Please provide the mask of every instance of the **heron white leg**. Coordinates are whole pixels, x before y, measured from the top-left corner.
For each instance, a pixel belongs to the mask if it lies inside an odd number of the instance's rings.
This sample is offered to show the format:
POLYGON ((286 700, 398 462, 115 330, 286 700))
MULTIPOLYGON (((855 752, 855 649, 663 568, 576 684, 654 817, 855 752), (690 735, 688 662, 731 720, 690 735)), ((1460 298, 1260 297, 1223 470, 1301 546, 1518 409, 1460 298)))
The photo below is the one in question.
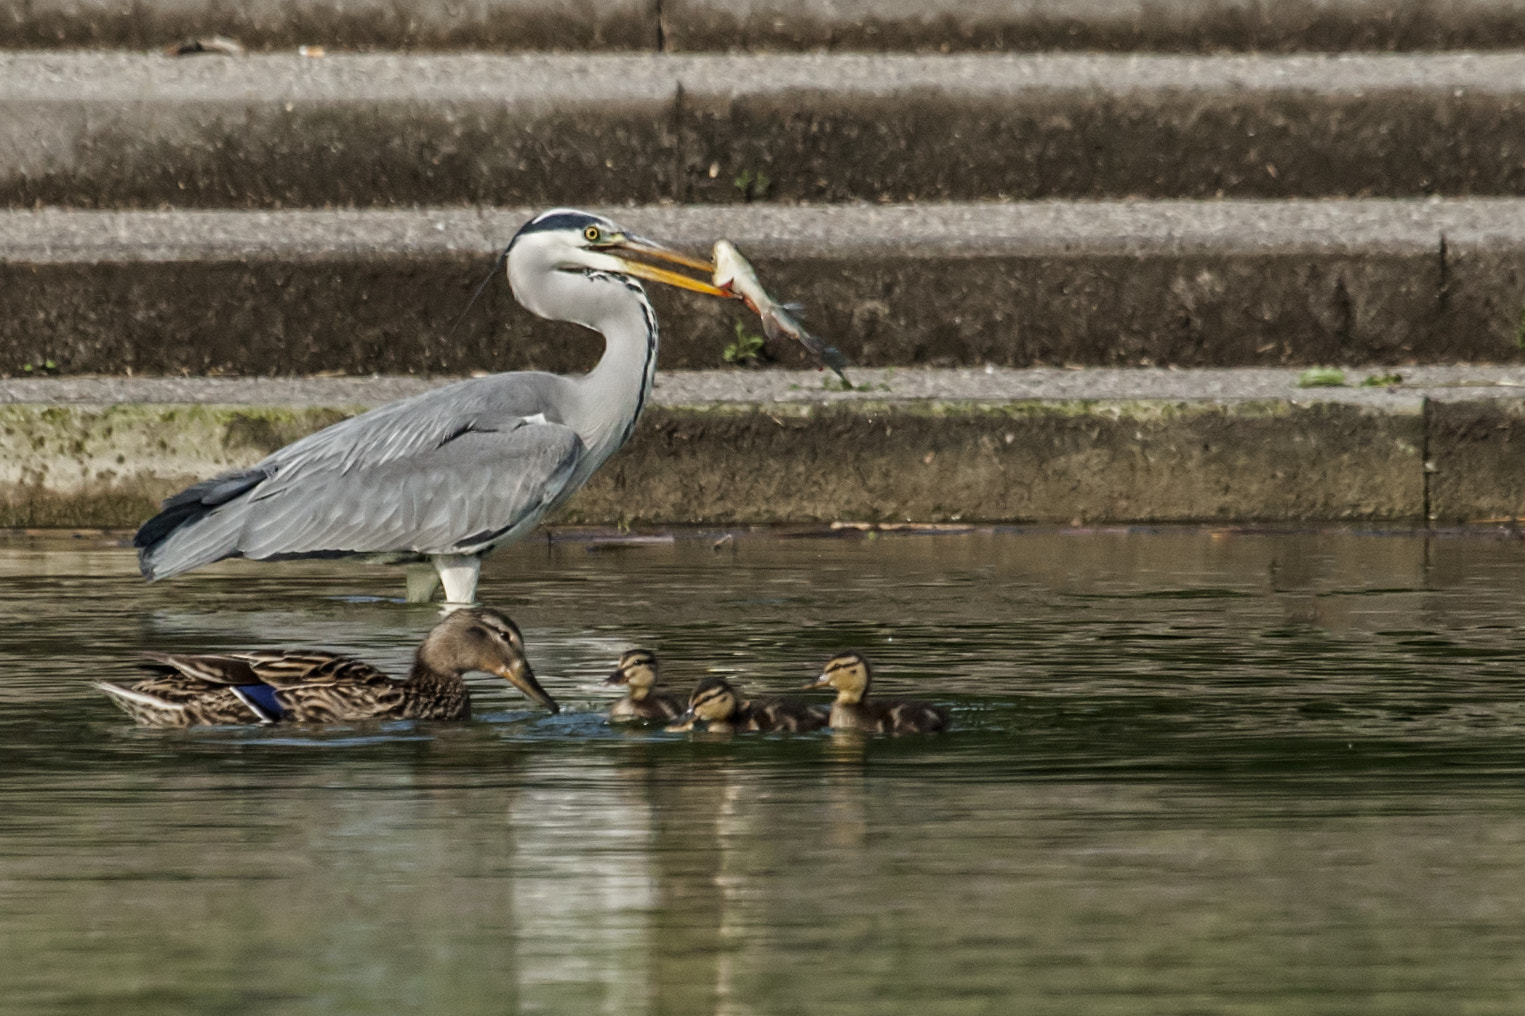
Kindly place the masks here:
POLYGON ((480 566, 480 557, 473 555, 442 555, 433 556, 434 565, 445 590, 445 612, 476 604, 475 595, 480 566))
POLYGON ((407 565, 405 569, 406 577, 406 603, 428 603, 440 585, 440 576, 433 562, 407 565))

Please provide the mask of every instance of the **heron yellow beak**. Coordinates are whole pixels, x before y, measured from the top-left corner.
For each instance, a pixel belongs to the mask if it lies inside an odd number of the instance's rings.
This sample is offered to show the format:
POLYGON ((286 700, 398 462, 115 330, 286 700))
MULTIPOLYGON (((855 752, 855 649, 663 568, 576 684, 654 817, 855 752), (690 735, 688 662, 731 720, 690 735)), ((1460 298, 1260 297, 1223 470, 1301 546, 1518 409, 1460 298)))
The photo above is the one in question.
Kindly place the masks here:
POLYGON ((669 285, 720 298, 732 299, 736 296, 728 290, 716 287, 712 281, 715 266, 713 262, 693 257, 639 237, 623 236, 604 250, 620 261, 625 272, 637 278, 669 285), (705 273, 702 279, 692 277, 647 261, 635 260, 622 256, 627 253, 705 273))

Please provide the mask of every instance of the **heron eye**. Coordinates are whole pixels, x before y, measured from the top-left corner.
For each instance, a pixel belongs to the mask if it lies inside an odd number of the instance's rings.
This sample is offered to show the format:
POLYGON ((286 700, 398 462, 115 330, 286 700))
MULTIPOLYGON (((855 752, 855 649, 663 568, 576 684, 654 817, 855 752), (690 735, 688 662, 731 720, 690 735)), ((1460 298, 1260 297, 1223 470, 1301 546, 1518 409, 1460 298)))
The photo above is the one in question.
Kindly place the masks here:
POLYGON ((601 232, 598 226, 590 225, 584 228, 584 237, 589 242, 598 242, 601 237, 601 232))

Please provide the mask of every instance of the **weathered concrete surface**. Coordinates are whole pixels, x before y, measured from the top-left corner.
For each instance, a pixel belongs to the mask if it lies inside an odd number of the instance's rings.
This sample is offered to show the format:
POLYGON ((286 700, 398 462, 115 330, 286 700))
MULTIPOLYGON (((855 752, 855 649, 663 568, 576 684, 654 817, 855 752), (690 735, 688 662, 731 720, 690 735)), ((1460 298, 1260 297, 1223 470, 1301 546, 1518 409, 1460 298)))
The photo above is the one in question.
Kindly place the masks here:
POLYGON ((825 0, 601 0, 593 4, 560 0, 413 0, 405 5, 369 0, 249 0, 234 4, 191 0, 0 0, 0 46, 8 48, 78 46, 157 48, 189 38, 233 37, 249 48, 279 49, 314 43, 336 48, 521 50, 548 49, 788 50, 793 49, 1030 51, 1051 49, 1182 50, 1388 50, 1516 47, 1525 42, 1525 7, 1516 0, 1397 0, 1308 0, 1267 4, 1258 0, 825 0))
POLYGON ((338 55, 316 60, 287 55, 186 59, 116 53, 0 53, 0 204, 117 207, 257 207, 477 203, 698 202, 1199 197, 1506 195, 1525 193, 1525 53, 1327 56, 903 55, 338 55))
POLYGON ((186 40, 224 35, 249 48, 291 48, 312 44, 344 48, 579 49, 656 49, 660 41, 656 0, 598 0, 594 3, 551 0, 410 0, 405 4, 373 0, 242 0, 234 4, 213 0, 0 0, 0 45, 6 48, 84 46, 157 49, 186 40))
POLYGON ((1172 50, 1387 50, 1514 47, 1525 43, 1525 7, 1515 0, 1478 0, 1442 3, 1371 0, 1309 0, 1268 3, 1253 0, 935 0, 664 0, 662 10, 665 44, 670 50, 789 49, 883 50, 993 50, 1026 51, 1059 49, 1172 50))
MULTIPOLYGON (((747 374, 663 375, 656 401, 629 444, 570 505, 563 521, 704 523, 805 522, 847 519, 874 521, 954 521, 1418 519, 1425 505, 1424 402, 1416 390, 1300 393, 1289 371, 1238 387, 1226 376, 1205 380, 1189 398, 958 398, 1016 390, 1078 392, 1063 375, 867 373, 863 392, 828 393, 809 372, 760 382, 747 374), (917 391, 941 391, 945 398, 906 397, 917 391)), ((316 404, 82 403, 79 396, 134 393, 229 396, 243 383, 106 379, 90 382, 8 382, 7 397, 62 396, 62 401, 0 403, 0 526, 132 526, 152 513, 155 502, 191 480, 256 460, 278 446, 371 402, 316 404)), ((1091 394, 1172 389, 1163 372, 1130 380, 1117 371, 1090 388, 1091 394)), ((370 385, 372 396, 405 394, 417 382, 387 379, 370 385)), ((367 382, 348 380, 329 388, 344 401, 365 393, 367 382)))
MULTIPOLYGON (((753 257, 773 293, 804 302, 811 326, 864 366, 1127 365, 1202 366, 1517 360, 1525 286, 1525 200, 1054 203, 898 206, 629 208, 609 210, 630 227, 695 251, 726 235, 753 257)), ((420 209, 359 211, 102 213, 58 210, 0 213, 0 376, 52 361, 62 373, 447 373, 526 368, 584 370, 598 356, 598 338, 581 329, 539 321, 514 305, 506 284, 494 283, 448 342, 445 335, 494 257, 531 210, 420 209)), ((663 329, 662 365, 669 369, 717 367, 737 325, 757 326, 738 306, 654 287, 663 329)), ((785 363, 802 363, 796 350, 778 351, 785 363)))
POLYGON ((276 208, 295 205, 478 202, 491 204, 650 201, 671 195, 676 188, 675 75, 662 60, 621 55, 541 55, 337 56, 319 59, 282 55, 187 59, 117 53, 0 54, 0 205, 60 204, 99 207, 187 206, 276 208))
POLYGON ((1517 399, 1504 400, 1477 398, 1432 404, 1428 411, 1429 457, 1433 474, 1430 481, 1430 518, 1442 524, 1481 519, 1519 519, 1525 516, 1525 405, 1517 399))

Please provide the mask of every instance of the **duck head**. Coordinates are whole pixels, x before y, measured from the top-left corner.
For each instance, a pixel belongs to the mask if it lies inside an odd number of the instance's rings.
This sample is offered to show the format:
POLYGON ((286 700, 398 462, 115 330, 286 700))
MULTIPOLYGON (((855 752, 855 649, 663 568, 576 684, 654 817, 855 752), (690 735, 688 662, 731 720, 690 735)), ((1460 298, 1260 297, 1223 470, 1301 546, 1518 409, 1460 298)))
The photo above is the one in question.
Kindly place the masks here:
POLYGON ((474 607, 454 611, 433 629, 418 650, 416 665, 438 674, 457 676, 472 671, 484 672, 505 678, 525 695, 554 713, 559 712, 559 706, 538 682, 525 656, 522 635, 513 621, 503 612, 490 607, 474 607))

